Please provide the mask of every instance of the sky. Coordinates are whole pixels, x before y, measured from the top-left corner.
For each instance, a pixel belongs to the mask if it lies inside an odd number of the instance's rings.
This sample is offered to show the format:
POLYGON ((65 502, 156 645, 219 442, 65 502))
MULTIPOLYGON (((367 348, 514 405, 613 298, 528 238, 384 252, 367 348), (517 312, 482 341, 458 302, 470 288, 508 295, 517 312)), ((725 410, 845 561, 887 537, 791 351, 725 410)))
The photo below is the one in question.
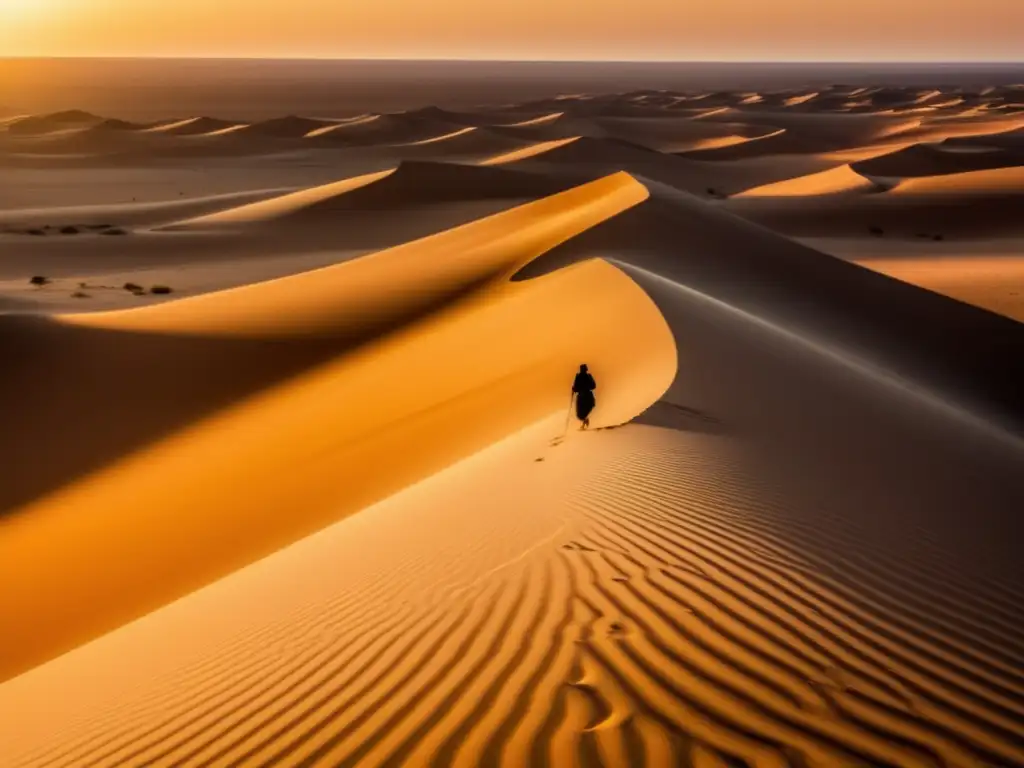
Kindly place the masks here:
POLYGON ((1024 0, 663 0, 0 0, 0 56, 86 56, 356 58, 425 58, 567 60, 786 61, 1024 61, 1024 0))

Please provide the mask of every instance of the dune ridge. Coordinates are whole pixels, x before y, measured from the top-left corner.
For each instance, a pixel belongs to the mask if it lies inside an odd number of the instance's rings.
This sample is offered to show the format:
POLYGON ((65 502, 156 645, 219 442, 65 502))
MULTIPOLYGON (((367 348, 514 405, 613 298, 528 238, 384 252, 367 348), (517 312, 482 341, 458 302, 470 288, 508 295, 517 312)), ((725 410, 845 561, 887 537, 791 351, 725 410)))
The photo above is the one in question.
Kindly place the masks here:
POLYGON ((740 198, 749 197, 801 197, 807 195, 823 195, 856 192, 862 193, 876 191, 880 191, 882 187, 858 172, 851 165, 844 165, 807 176, 799 177, 743 191, 735 196, 740 198))

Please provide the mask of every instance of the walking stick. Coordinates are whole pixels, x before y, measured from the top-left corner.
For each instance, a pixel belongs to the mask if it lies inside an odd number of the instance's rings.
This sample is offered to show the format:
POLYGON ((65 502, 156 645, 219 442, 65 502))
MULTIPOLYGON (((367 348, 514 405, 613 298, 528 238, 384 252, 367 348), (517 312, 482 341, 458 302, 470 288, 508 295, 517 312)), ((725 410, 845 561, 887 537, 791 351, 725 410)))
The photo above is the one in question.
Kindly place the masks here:
POLYGON ((570 396, 570 401, 569 408, 567 414, 565 426, 563 433, 563 437, 566 433, 567 434, 572 414, 572 410, 574 401, 576 394, 575 392, 572 392, 570 396))

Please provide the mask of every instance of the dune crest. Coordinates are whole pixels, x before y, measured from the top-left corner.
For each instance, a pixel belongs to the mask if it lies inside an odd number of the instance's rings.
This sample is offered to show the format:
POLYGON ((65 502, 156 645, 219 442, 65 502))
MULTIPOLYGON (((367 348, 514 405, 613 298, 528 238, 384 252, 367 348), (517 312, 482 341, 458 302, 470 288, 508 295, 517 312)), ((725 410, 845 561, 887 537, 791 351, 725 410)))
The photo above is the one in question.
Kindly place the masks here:
POLYGON ((881 189, 878 185, 855 171, 847 164, 828 170, 755 188, 739 193, 736 197, 787 197, 811 195, 825 195, 855 192, 871 192, 881 189))
POLYGON ((1024 167, 981 170, 950 175, 910 178, 901 182, 892 190, 893 194, 918 195, 1010 194, 1024 194, 1024 167))
POLYGON ((298 213, 312 206, 386 177, 396 170, 391 170, 360 176, 325 185, 280 196, 248 205, 232 208, 212 214, 179 222, 171 226, 172 229, 183 229, 262 222, 269 222, 298 213))

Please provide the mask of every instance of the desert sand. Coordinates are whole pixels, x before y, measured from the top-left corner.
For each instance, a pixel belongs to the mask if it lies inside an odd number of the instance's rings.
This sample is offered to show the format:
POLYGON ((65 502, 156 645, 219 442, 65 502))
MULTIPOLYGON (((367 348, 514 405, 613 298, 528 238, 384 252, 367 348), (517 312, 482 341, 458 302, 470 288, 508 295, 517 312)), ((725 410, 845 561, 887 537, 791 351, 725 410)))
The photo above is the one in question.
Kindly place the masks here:
POLYGON ((833 87, 768 91, 591 93, 493 106, 244 120, 220 113, 134 121, 77 110, 12 116, 0 122, 0 400, 5 406, 0 452, 0 766, 454 765, 467 766, 1024 766, 1024 212, 1024 87, 833 87), (567 412, 574 373, 584 362, 597 378, 597 406, 587 431, 567 412))

